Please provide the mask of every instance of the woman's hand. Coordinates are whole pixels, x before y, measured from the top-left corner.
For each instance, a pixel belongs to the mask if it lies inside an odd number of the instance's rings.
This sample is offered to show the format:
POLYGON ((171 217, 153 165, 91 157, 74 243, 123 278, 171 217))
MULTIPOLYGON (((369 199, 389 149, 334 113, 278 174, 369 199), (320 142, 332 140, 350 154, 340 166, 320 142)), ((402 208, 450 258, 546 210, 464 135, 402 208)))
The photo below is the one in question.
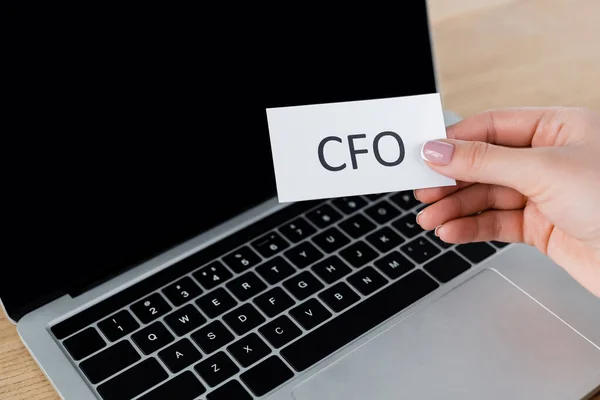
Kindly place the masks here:
POLYGON ((457 180, 457 186, 416 190, 415 197, 425 203, 434 203, 422 211, 417 218, 418 223, 426 230, 436 229, 436 234, 443 240, 450 243, 463 243, 481 241, 523 242, 535 247, 547 255, 596 296, 600 296, 600 116, 586 109, 572 108, 524 108, 489 111, 466 119, 448 128, 448 140, 428 142, 423 146, 422 154, 431 168, 440 173, 457 180))

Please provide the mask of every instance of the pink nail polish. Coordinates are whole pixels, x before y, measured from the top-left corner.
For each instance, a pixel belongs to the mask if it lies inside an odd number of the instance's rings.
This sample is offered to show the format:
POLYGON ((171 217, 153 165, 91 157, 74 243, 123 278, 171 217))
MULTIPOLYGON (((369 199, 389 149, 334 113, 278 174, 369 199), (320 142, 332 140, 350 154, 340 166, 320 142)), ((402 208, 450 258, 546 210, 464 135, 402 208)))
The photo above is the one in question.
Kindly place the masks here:
POLYGON ((452 158, 454 151, 454 145, 450 143, 436 140, 432 141, 429 141, 424 144, 422 148, 421 154, 422 158, 434 164, 441 165, 445 165, 449 164, 452 158))

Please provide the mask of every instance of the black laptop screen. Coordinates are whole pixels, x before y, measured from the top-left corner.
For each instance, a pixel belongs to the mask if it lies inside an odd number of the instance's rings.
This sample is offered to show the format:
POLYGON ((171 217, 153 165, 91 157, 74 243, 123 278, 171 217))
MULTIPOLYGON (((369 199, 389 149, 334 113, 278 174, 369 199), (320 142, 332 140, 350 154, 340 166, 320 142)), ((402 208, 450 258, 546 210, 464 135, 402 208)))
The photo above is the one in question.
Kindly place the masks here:
MULTIPOLYGON (((261 19, 242 12, 222 14, 179 9, 153 10, 151 17, 141 10, 136 13, 113 12, 111 23, 99 24, 92 35, 81 37, 77 31, 65 32, 62 42, 39 36, 29 46, 32 60, 15 78, 23 90, 23 130, 15 133, 11 175, 16 184, 7 195, 17 205, 6 212, 19 223, 11 234, 11 262, 3 267, 0 296, 13 319, 63 293, 73 293, 82 285, 101 281, 154 256, 276 195, 265 108, 269 107, 422 94, 436 92, 424 1, 412 1, 369 15, 355 9, 355 15, 325 15, 315 8, 304 15, 298 12, 265 14, 261 19)), ((80 16, 84 28, 87 16, 80 16)))

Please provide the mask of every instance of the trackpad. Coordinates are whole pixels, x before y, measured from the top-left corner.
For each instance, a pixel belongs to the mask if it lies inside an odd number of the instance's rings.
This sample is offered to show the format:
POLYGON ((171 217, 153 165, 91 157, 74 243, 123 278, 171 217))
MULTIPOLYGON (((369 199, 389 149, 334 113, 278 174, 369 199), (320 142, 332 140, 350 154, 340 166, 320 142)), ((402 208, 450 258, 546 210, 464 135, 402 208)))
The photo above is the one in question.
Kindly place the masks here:
POLYGON ((485 270, 437 301, 381 334, 295 388, 292 395, 298 400, 342 400, 359 399, 396 400, 400 398, 415 399, 560 399, 581 397, 583 388, 588 388, 600 374, 600 350, 496 272, 485 270))

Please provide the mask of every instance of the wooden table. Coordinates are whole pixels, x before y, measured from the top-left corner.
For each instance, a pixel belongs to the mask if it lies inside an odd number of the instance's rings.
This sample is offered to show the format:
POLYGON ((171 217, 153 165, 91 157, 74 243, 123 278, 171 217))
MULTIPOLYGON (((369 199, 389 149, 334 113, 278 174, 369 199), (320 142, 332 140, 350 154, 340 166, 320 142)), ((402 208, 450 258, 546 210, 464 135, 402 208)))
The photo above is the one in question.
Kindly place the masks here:
MULTIPOLYGON (((586 106, 600 112, 600 25, 597 20, 600 15, 600 0, 430 0, 430 9, 441 88, 445 108, 453 110, 464 117, 489 108, 538 105, 586 106)), ((58 396, 21 343, 15 328, 0 311, 0 399, 57 400, 58 396)), ((600 394, 593 399, 600 400, 600 394)))

